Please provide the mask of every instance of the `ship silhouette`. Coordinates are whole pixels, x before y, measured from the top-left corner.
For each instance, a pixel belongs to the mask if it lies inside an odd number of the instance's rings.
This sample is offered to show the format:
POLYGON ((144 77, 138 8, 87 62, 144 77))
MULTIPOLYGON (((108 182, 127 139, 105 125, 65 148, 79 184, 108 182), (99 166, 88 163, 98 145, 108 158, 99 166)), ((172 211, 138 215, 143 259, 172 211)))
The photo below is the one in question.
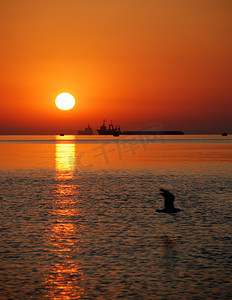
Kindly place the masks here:
POLYGON ((88 127, 87 127, 83 130, 78 130, 77 134, 80 135, 93 135, 93 130, 89 125, 88 123, 88 127))
POLYGON ((101 135, 108 135, 118 136, 123 133, 121 131, 120 129, 120 126, 117 126, 117 124, 114 128, 113 122, 112 124, 112 120, 108 127, 108 130, 105 124, 105 120, 103 120, 103 123, 101 127, 100 125, 100 129, 97 129, 97 130, 100 136, 101 135))
POLYGON ((184 132, 182 131, 124 131, 122 132, 120 128, 120 126, 114 126, 112 122, 112 120, 108 127, 108 129, 105 124, 105 120, 103 120, 103 123, 101 127, 100 125, 100 129, 97 129, 98 134, 101 135, 111 135, 115 136, 124 135, 184 135, 184 132))

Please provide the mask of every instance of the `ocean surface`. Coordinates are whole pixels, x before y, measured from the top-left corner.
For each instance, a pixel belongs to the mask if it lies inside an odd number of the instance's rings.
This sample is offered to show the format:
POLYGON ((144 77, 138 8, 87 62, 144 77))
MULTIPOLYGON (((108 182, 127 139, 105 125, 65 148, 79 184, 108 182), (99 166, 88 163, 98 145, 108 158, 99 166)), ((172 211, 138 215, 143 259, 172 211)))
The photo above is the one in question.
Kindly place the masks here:
POLYGON ((182 136, 127 136, 115 137, 93 136, 0 136, 0 203, 1 207, 0 282, 0 299, 153 299, 232 299, 232 293, 232 162, 232 136, 223 137, 218 135, 186 135, 182 136), (176 196, 175 206, 184 210, 176 214, 157 213, 156 209, 163 208, 163 200, 159 192, 160 188, 168 189, 176 196))

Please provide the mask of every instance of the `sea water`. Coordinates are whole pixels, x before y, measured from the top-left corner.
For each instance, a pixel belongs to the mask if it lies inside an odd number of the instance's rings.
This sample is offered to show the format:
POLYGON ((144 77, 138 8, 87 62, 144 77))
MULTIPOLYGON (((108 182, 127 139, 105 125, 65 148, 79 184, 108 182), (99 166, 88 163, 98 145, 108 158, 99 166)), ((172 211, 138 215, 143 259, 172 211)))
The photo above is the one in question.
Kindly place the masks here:
POLYGON ((231 223, 232 201, 231 197, 232 183, 232 136, 223 137, 218 135, 187 135, 183 136, 123 136, 119 137, 93 136, 0 136, 0 172, 1 236, 0 299, 231 299, 232 293, 232 250, 231 223), (176 214, 157 213, 156 209, 163 208, 163 200, 159 192, 160 187, 171 191, 176 197, 175 206, 184 210, 176 214))

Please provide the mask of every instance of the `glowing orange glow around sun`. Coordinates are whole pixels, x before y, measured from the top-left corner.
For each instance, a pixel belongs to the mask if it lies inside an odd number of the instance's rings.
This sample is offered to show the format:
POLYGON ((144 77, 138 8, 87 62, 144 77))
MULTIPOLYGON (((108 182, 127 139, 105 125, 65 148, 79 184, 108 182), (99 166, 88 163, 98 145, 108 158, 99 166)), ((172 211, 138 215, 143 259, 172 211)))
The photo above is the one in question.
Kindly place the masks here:
POLYGON ((69 93, 62 93, 60 94, 59 94, 56 98, 55 102, 57 107, 62 110, 69 110, 73 108, 75 104, 75 98, 69 93))
POLYGON ((80 1, 25 1, 0 1, 1 13, 0 26, 1 36, 0 59, 1 70, 0 75, 0 135, 37 134, 76 133, 76 129, 83 129, 89 121, 91 127, 95 130, 101 126, 102 120, 106 118, 106 126, 112 119, 114 124, 121 124, 121 131, 138 130, 156 126, 163 130, 182 130, 186 133, 212 133, 231 132, 232 89, 231 80, 232 58, 231 52, 232 46, 231 33, 232 29, 231 14, 232 0, 210 1, 182 0, 112 1, 102 0, 103 5, 97 5, 96 0, 80 1), (75 106, 67 104, 65 95, 71 93, 76 99, 75 106), (54 103, 58 94, 60 103, 54 103))

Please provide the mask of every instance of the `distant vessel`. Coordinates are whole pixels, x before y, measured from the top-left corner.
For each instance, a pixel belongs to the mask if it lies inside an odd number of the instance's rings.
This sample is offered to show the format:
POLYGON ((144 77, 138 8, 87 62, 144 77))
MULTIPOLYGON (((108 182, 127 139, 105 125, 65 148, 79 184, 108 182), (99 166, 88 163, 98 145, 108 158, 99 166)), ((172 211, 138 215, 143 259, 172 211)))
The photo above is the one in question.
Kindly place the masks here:
POLYGON ((64 133, 60 133, 60 136, 64 136, 64 133))
POLYGON ((227 136, 227 133, 222 133, 222 136, 227 136))
POLYGON ((78 130, 77 134, 80 135, 93 135, 93 131, 91 127, 90 128, 89 123, 87 128, 86 128, 82 131, 83 130, 78 130))
POLYGON ((99 128, 101 129, 97 129, 99 135, 111 135, 115 136, 124 135, 184 135, 184 132, 182 131, 125 131, 121 132, 120 126, 115 126, 112 124, 112 120, 111 123, 109 125, 108 130, 105 124, 105 120, 103 120, 103 125, 99 128))
POLYGON ((98 128, 97 130, 100 136, 101 135, 109 135, 118 136, 123 133, 121 132, 120 128, 121 127, 116 125, 114 128, 114 124, 113 126, 112 121, 111 122, 109 125, 108 130, 105 124, 105 120, 103 120, 103 123, 99 130, 98 128))

